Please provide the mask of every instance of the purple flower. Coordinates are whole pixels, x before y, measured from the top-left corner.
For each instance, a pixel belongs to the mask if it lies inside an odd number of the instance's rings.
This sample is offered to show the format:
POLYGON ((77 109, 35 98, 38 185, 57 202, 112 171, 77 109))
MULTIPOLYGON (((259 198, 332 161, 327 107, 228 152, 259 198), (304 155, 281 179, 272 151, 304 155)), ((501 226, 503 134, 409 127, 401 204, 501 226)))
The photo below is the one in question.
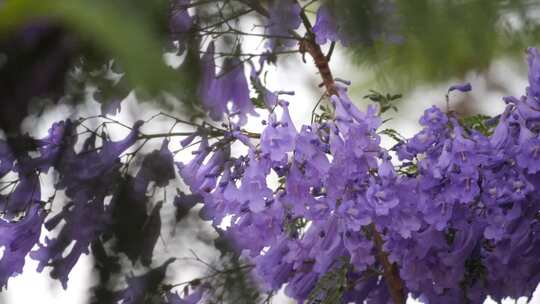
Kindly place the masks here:
POLYGON ((540 171, 540 137, 535 137, 528 140, 520 146, 520 150, 516 157, 517 164, 528 172, 528 173, 533 174, 540 171))
POLYGON ((65 121, 55 122, 48 131, 48 136, 40 140, 40 145, 39 150, 41 155, 36 161, 36 165, 42 172, 46 172, 50 167, 56 165, 63 152, 67 145, 73 144, 70 140, 70 136, 72 136, 73 123, 69 120, 65 121))
POLYGON ((503 114, 500 116, 500 120, 491 137, 490 138, 490 143, 493 148, 497 150, 502 150, 507 148, 509 144, 511 144, 512 140, 509 127, 508 117, 512 108, 511 106, 507 106, 503 114))
POLYGON ((288 31, 297 29, 301 23, 300 13, 301 9, 300 5, 296 1, 286 0, 274 0, 269 9, 269 14, 268 23, 266 27, 265 34, 271 37, 267 40, 266 47, 271 50, 274 50, 291 47, 295 45, 295 40, 286 38, 292 35, 288 31))
POLYGON ((473 201, 480 193, 480 189, 478 185, 478 181, 479 177, 477 171, 471 171, 469 172, 455 173, 451 173, 449 177, 450 179, 450 186, 447 195, 452 198, 462 203, 468 203, 473 201))
POLYGON ((286 153, 292 151, 293 149, 297 133, 296 129, 291 119, 287 105, 283 105, 283 113, 279 122, 277 121, 274 113, 271 113, 267 123, 268 125, 263 132, 261 136, 261 149, 264 153, 269 154, 271 160, 276 162, 286 158, 286 153))
POLYGON ((538 106, 538 98, 540 98, 540 51, 536 48, 528 48, 527 53, 528 51, 528 57, 527 59, 529 67, 528 78, 529 83, 529 87, 527 87, 527 95, 535 97, 538 106))
POLYGON ((394 191, 390 188, 377 183, 372 183, 369 187, 366 194, 367 198, 368 205, 372 208, 376 215, 388 215, 391 209, 395 207, 399 204, 399 199, 394 191))
POLYGON ((289 251, 289 241, 285 238, 281 238, 274 244, 272 244, 271 248, 262 255, 257 256, 254 260, 256 266, 255 271, 262 281, 263 286, 266 286, 266 290, 279 290, 283 284, 288 281, 293 274, 293 264, 285 262, 284 257, 289 251))
POLYGON ((170 180, 175 178, 174 164, 173 155, 168 148, 169 140, 164 140, 160 149, 161 150, 154 150, 144 158, 140 169, 135 179, 136 185, 140 184, 142 188, 141 191, 145 192, 149 182, 155 182, 156 186, 160 187, 164 187, 168 185, 170 180))
POLYGON ((57 186, 59 190, 65 187, 69 202, 65 208, 55 217, 46 222, 45 227, 51 231, 63 221, 63 225, 58 235, 51 239, 46 236, 44 244, 39 244, 39 248, 29 254, 32 258, 39 261, 38 271, 42 271, 46 265, 52 267, 51 277, 59 279, 66 289, 69 273, 83 253, 88 255, 90 244, 105 232, 111 224, 111 210, 105 206, 105 197, 112 194, 113 186, 119 179, 119 156, 136 142, 142 122, 138 121, 134 125, 133 129, 124 139, 115 142, 104 140, 101 149, 95 149, 95 136, 89 137, 78 154, 73 151, 72 147, 65 150, 64 157, 55 166, 60 173, 60 180, 57 186), (73 240, 75 245, 70 246, 73 240))
POLYGON ((373 242, 361 236, 361 232, 356 231, 345 231, 343 238, 345 247, 348 251, 351 257, 351 262, 354 267, 356 271, 362 271, 366 269, 371 265, 375 263, 375 257, 373 254, 373 242))
POLYGON ((216 67, 214 59, 214 51, 215 47, 213 42, 210 43, 201 59, 201 79, 199 87, 199 95, 201 98, 202 105, 206 108, 211 118, 217 121, 221 120, 226 110, 226 102, 225 97, 222 91, 222 82, 216 78, 216 67))
POLYGON ((166 296, 167 300, 164 304, 195 304, 200 303, 203 297, 207 287, 208 286, 202 285, 201 286, 196 288, 196 290, 186 295, 182 298, 176 293, 172 293, 168 292, 166 296))
POLYGON ((41 185, 39 179, 39 175, 35 173, 30 173, 27 175, 19 174, 19 181, 13 191, 8 196, 0 195, 0 206, 8 219, 12 219, 17 216, 17 214, 26 210, 33 204, 39 204, 41 201, 41 185))
MULTIPOLYGON (((51 277, 60 280, 64 289, 66 290, 70 272, 82 254, 88 254, 90 244, 102 234, 106 231, 111 222, 110 213, 101 205, 99 199, 95 199, 98 201, 89 202, 84 204, 75 204, 62 211, 61 217, 66 221, 56 238, 50 239, 46 236, 44 244, 39 243, 39 248, 30 253, 30 257, 35 260, 39 261, 37 272, 41 272, 45 266, 52 267, 51 277), (75 242, 73 246, 70 246, 71 241, 75 242)), ((45 224, 48 230, 52 230, 55 226, 59 224, 58 220, 53 218, 52 221, 45 224)))
POLYGON ((285 294, 295 299, 300 303, 304 302, 308 297, 311 291, 315 286, 317 282, 319 275, 313 272, 297 272, 289 283, 285 288, 285 294))
POLYGON ((441 195, 436 197, 432 197, 428 195, 424 194, 420 198, 419 210, 424 214, 423 220, 437 230, 440 231, 444 230, 447 226, 449 221, 453 215, 453 204, 444 200, 448 199, 441 195))
POLYGON ((252 212, 259 212, 263 211, 273 195, 271 189, 267 187, 266 177, 269 172, 269 161, 263 158, 259 158, 251 151, 250 159, 250 163, 246 170, 238 193, 239 197, 237 199, 242 203, 246 203, 252 212))
POLYGON ((0 141, 0 178, 4 177, 4 176, 12 170, 15 161, 15 157, 12 153, 11 149, 7 141, 1 140, 0 141))
POLYGON ((286 186, 286 192, 280 200, 284 204, 291 209, 292 214, 296 216, 305 216, 310 219, 321 219, 327 216, 334 206, 332 200, 326 200, 323 196, 319 197, 314 197, 312 187, 320 186, 320 184, 312 184, 311 180, 307 178, 306 174, 301 171, 298 165, 292 164, 288 171, 286 186))
POLYGON ((81 185, 88 185, 90 180, 99 180, 106 183, 105 177, 109 173, 115 171, 119 164, 119 156, 133 145, 137 141, 139 134, 139 130, 143 123, 142 121, 137 121, 133 126, 132 130, 124 139, 117 141, 104 141, 100 150, 95 147, 96 136, 90 136, 83 145, 83 150, 76 154, 72 151, 66 151, 63 156, 62 160, 56 167, 60 172, 61 178, 60 185, 67 188, 68 196, 74 196, 77 188, 82 188, 81 185))
POLYGON ((434 106, 430 107, 432 108, 427 109, 424 111, 424 115, 420 118, 420 124, 426 127, 429 127, 434 129, 438 129, 445 128, 447 123, 448 123, 448 119, 445 113, 442 112, 438 107, 434 106))
POLYGON ((425 152, 435 143, 437 139, 436 134, 430 129, 427 128, 414 135, 414 137, 409 140, 406 144, 406 148, 409 153, 416 155, 425 152))
POLYGON ((326 152, 327 146, 322 143, 316 132, 313 128, 304 125, 296 138, 294 153, 294 160, 298 163, 303 165, 305 173, 305 178, 311 177, 315 179, 318 176, 324 176, 328 171, 330 164, 325 152, 326 152))
POLYGON ((16 222, 9 222, 0 219, 0 244, 3 248, 3 253, 0 262, 0 290, 7 285, 8 279, 21 273, 25 262, 25 257, 39 240, 42 224, 46 214, 39 205, 34 204, 22 219, 16 222))
POLYGON ((115 301, 121 301, 125 304, 144 304, 148 298, 153 295, 158 295, 160 291, 159 287, 165 277, 165 274, 168 266, 176 260, 172 258, 166 261, 160 266, 149 271, 143 275, 137 276, 126 277, 127 288, 114 292, 114 297, 115 301))
POLYGON ((459 84, 453 85, 448 89, 448 93, 449 93, 456 90, 462 92, 468 92, 472 90, 472 87, 470 83, 462 83, 464 84, 459 84))
POLYGON ((186 34, 192 28, 193 24, 193 18, 188 12, 187 6, 190 4, 191 0, 177 0, 172 2, 174 2, 173 9, 169 23, 169 28, 174 37, 182 37, 182 34, 186 34))
POLYGON ((176 163, 180 175, 184 181, 190 188, 193 193, 208 192, 214 188, 223 165, 230 152, 230 147, 228 146, 224 149, 220 149, 211 154, 208 160, 205 163, 206 157, 210 154, 211 149, 208 145, 207 139, 203 139, 197 151, 194 152, 195 156, 188 164, 176 163))
POLYGON ((342 203, 338 207, 337 211, 339 215, 344 221, 347 228, 352 231, 359 231, 362 227, 371 223, 371 217, 367 214, 367 210, 365 210, 360 206, 366 203, 365 202, 359 203, 350 200, 342 203))
POLYGON ((510 210, 504 210, 497 208, 490 209, 490 219, 486 228, 485 229, 483 234, 485 238, 490 240, 499 241, 508 236, 507 232, 511 227, 514 223, 515 220, 520 218, 522 214, 522 210, 520 204, 514 203, 510 210))
MULTIPOLYGON (((184 218, 195 205, 196 204, 203 201, 202 196, 197 194, 189 194, 187 195, 177 189, 177 195, 174 200, 174 205, 176 208, 176 220, 177 222, 184 218)), ((209 204, 208 200, 206 205, 205 203, 206 208, 209 204)), ((212 216, 207 219, 215 218, 215 216, 212 216)))
POLYGON ((345 134, 348 133, 348 130, 352 124, 357 123, 359 124, 354 127, 364 127, 370 131, 376 130, 381 125, 381 120, 378 114, 378 109, 372 105, 368 106, 367 112, 365 113, 359 110, 348 96, 346 87, 338 86, 339 98, 335 94, 331 97, 333 106, 335 107, 336 124, 340 130, 345 134))
POLYGON ((317 13, 316 21, 313 27, 313 31, 315 34, 316 42, 321 45, 325 44, 328 40, 329 41, 335 42, 341 39, 338 36, 338 25, 334 17, 329 9, 326 5, 321 5, 318 10, 317 13))
POLYGON ((247 80, 245 76, 244 67, 244 63, 237 58, 230 58, 225 61, 223 70, 222 70, 219 81, 221 82, 221 93, 224 98, 224 103, 231 102, 232 104, 231 110, 229 114, 234 117, 238 117, 238 125, 244 125, 247 120, 246 114, 257 115, 255 111, 249 95, 250 92, 247 80))
POLYGON ((209 115, 213 120, 220 121, 225 113, 231 116, 238 117, 238 125, 243 125, 246 121, 248 113, 255 115, 254 107, 249 96, 249 89, 247 80, 244 74, 244 63, 237 58, 227 58, 224 65, 221 75, 217 76, 215 71, 214 50, 214 43, 211 42, 202 58, 202 77, 199 89, 199 93, 203 106, 209 111, 209 115), (231 108, 227 105, 231 101, 231 108))

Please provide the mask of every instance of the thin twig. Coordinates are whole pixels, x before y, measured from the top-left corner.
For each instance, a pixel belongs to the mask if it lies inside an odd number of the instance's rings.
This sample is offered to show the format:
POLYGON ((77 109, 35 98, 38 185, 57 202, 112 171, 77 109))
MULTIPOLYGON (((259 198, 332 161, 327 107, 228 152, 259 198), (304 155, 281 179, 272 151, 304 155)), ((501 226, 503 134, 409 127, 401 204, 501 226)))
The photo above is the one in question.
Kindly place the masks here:
POLYGON ((171 289, 172 288, 184 285, 189 284, 196 280, 201 281, 216 277, 216 276, 224 274, 232 273, 239 270, 249 269, 254 267, 254 265, 247 264, 245 265, 240 265, 239 267, 221 270, 219 270, 209 275, 194 279, 187 281, 185 281, 178 283, 170 285, 171 289))
POLYGON ((302 40, 300 44, 300 49, 301 51, 309 53, 313 59, 316 66, 323 81, 323 83, 329 96, 335 95, 337 96, 338 94, 332 73, 329 67, 329 63, 326 55, 324 55, 319 44, 316 43, 315 36, 312 25, 304 11, 302 10, 300 14, 303 23, 306 30, 306 35, 302 40))
POLYGON ((333 52, 335 48, 336 42, 334 41, 332 41, 329 49, 326 55, 326 59, 329 63, 330 62, 331 58, 333 54, 333 52))

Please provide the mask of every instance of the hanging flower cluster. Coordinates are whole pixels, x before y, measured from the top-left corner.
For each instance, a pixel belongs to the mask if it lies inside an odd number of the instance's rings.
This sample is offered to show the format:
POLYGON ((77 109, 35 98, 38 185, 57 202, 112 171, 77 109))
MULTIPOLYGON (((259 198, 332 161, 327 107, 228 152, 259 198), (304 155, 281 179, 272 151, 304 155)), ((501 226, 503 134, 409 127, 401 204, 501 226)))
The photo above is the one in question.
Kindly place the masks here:
MULTIPOLYGON (((179 192, 173 203, 183 214, 202 201, 201 217, 210 221, 250 265, 249 269, 263 290, 270 293, 284 288, 287 295, 301 303, 365 303, 401 302, 409 294, 428 303, 481 303, 488 295, 495 298, 531 296, 540 280, 540 51, 529 48, 529 85, 523 97, 505 97, 506 109, 500 116, 472 124, 453 113, 432 106, 419 118, 423 129, 411 138, 402 138, 391 150, 381 147, 381 121, 379 107, 370 105, 364 113, 349 98, 346 86, 335 84, 327 106, 310 125, 294 126, 286 101, 262 86, 257 70, 252 69, 250 82, 260 93, 267 116, 262 134, 253 134, 243 129, 250 115, 256 115, 243 62, 235 58, 226 60, 220 74, 216 70, 214 42, 210 42, 201 59, 201 83, 197 94, 212 120, 228 122, 223 129, 206 123, 182 135, 181 146, 196 146, 192 159, 176 162, 168 146, 173 133, 167 134, 160 148, 144 156, 137 171, 127 171, 132 155, 122 159, 139 141, 160 137, 141 133, 142 121, 135 122, 126 138, 113 142, 106 133, 92 132, 79 142, 80 121, 67 120, 54 123, 45 139, 26 139, 38 153, 32 154, 10 139, 0 140, 0 244, 4 250, 0 260, 0 286, 7 286, 8 279, 22 272, 25 256, 38 261, 38 272, 50 267, 52 276, 67 287, 70 272, 82 254, 98 250, 101 243, 111 244, 132 262, 151 267, 154 247, 160 234, 162 201, 151 206, 147 191, 152 187, 167 187, 178 173, 192 193, 179 192), (68 202, 50 217, 51 201, 42 196, 40 177, 52 170, 57 174, 54 189, 64 192, 68 202), (236 157, 230 152, 232 143, 241 143, 248 152, 236 157), (41 226, 60 233, 40 241, 41 226)), ((128 277, 126 288, 112 293, 114 300, 124 303, 144 303, 147 290, 155 290, 163 303, 204 303, 212 286, 198 283, 196 290, 181 296, 160 283, 173 258, 143 275, 128 277)), ((301 25, 300 6, 295 1, 275 0, 267 13, 268 51, 279 51, 291 46, 287 34, 301 25)), ((317 44, 344 39, 330 13, 322 6, 313 31, 317 44)), ((174 12, 170 26, 186 31, 194 27, 194 17, 185 9, 174 12)), ((468 84, 450 87, 449 91, 470 92, 468 84)), ((181 7, 191 2, 178 1, 181 7)))
MULTIPOLYGON (((367 299, 377 303, 387 303, 391 295, 383 278, 384 262, 377 257, 381 249, 398 268, 405 292, 433 303, 461 303, 467 300, 479 304, 489 295, 497 300, 507 297, 531 296, 540 279, 540 199, 538 195, 540 163, 540 80, 537 76, 540 56, 536 49, 529 49, 529 86, 522 98, 504 98, 508 106, 487 131, 469 126, 452 113, 445 113, 436 107, 428 108, 420 119, 423 129, 413 137, 399 142, 393 149, 399 161, 392 161, 391 152, 381 147, 377 130, 381 123, 374 106, 362 113, 348 98, 346 88, 340 88, 337 96, 332 97, 333 118, 303 126, 298 130, 291 121, 286 102, 280 101, 281 119, 271 112, 258 146, 240 138, 248 147, 248 154, 238 158, 224 158, 222 149, 211 150, 206 142, 202 143, 194 160, 180 167, 180 173, 193 191, 204 197, 203 215, 218 226, 226 216, 233 216, 226 234, 255 266, 254 271, 267 290, 277 290, 286 284, 285 293, 301 302, 326 296, 324 291, 314 293, 322 279, 347 264, 346 285, 324 288, 345 288, 344 299, 360 303, 367 299), (277 186, 269 182, 271 173, 280 177, 277 186), (377 249, 377 237, 382 237, 384 245, 377 249)), ((471 85, 461 85, 449 90, 469 91, 471 85)))

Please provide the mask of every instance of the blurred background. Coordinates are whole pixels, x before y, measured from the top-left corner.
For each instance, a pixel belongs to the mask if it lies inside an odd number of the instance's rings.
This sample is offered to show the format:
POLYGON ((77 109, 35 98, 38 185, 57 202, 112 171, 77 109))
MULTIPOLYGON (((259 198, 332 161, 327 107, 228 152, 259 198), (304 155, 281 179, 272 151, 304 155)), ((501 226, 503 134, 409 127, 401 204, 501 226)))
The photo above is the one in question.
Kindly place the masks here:
MULTIPOLYGON (((275 1, 216 1, 73 0, 62 1, 0 0, 0 136, 8 137, 26 133, 43 138, 52 123, 61 119, 92 116, 102 114, 128 125, 139 119, 146 119, 161 111, 177 117, 207 119, 197 94, 200 76, 200 56, 212 40, 217 43, 220 61, 233 56, 255 61, 266 51, 264 17, 251 7, 273 5, 275 1), (179 6, 192 18, 191 24, 174 24, 174 18, 179 6)), ((393 103, 398 111, 390 110, 383 114, 388 120, 383 127, 397 130, 407 138, 420 130, 417 121, 423 110, 434 104, 446 108, 445 94, 452 84, 470 82, 473 88, 470 93, 450 95, 450 108, 465 117, 480 114, 491 116, 501 113, 504 108, 503 96, 522 96, 527 85, 526 48, 540 44, 540 1, 521 0, 405 1, 329 1, 301 1, 311 21, 315 24, 317 7, 327 4, 340 21, 346 39, 339 43, 322 45, 323 51, 334 50, 329 64, 335 77, 351 81, 351 99, 364 109, 371 100, 364 97, 371 91, 403 95, 393 103)), ((207 263, 219 265, 225 262, 214 242, 218 236, 210 224, 199 218, 196 207, 179 217, 173 204, 164 204, 161 237, 156 247, 154 267, 172 255, 181 259, 168 269, 166 281, 181 282, 205 275, 207 263)), ((42 303, 97 303, 92 295, 100 280, 95 254, 81 257, 71 274, 67 291, 62 289, 60 283, 35 272, 36 262, 28 258, 24 273, 10 280, 7 291, 0 292, 0 303, 27 303, 38 300, 42 303)), ((272 91, 294 91, 294 95, 283 97, 289 101, 293 120, 297 128, 310 122, 312 110, 323 92, 319 85, 321 80, 309 55, 305 63, 295 44, 291 52, 275 53, 264 69, 265 86, 272 91)), ((131 263, 121 256, 121 268, 113 284, 124 286, 123 275, 144 273, 145 268, 131 263)), ((152 133, 167 132, 174 123, 165 118, 159 118, 146 125, 144 130, 152 133)), ((255 132, 261 131, 261 117, 251 119, 246 129, 255 132)), ((118 138, 124 137, 128 130, 119 126, 110 131, 118 138)), ((189 157, 190 150, 175 155, 178 162, 189 157)), ((272 303, 288 303, 285 296, 277 295, 272 303)), ((394 142, 390 137, 384 137, 383 144, 390 148, 394 142)), ((171 150, 179 149, 180 142, 172 140, 171 150)), ((160 141, 146 147, 149 152, 159 146, 160 141)), ((540 303, 538 290, 530 303, 540 303)), ((184 187, 172 185, 170 191, 184 187)), ((165 199, 157 195, 153 200, 165 199)))

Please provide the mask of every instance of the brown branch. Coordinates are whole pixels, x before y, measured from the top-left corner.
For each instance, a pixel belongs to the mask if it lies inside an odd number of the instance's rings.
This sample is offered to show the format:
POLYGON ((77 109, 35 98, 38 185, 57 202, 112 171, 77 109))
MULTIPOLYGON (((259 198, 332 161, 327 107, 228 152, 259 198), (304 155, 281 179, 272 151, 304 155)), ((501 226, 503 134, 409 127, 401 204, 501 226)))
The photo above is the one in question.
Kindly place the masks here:
POLYGON ((306 30, 306 34, 304 38, 300 41, 300 51, 309 53, 313 59, 316 66, 320 74, 327 92, 329 96, 334 95, 338 95, 333 76, 329 66, 329 59, 322 51, 321 47, 316 43, 315 39, 315 35, 313 32, 311 23, 306 15, 304 10, 302 10, 301 15, 302 21, 306 30))
MULTIPOLYGON (((312 26, 304 10, 302 10, 301 15, 302 21, 306 29, 306 35, 300 44, 300 50, 307 52, 313 57, 316 66, 321 76, 328 95, 338 95, 333 76, 329 66, 329 61, 333 48, 332 46, 328 56, 323 53, 320 46, 316 42, 312 26)), ((377 259, 383 268, 383 277, 386 283, 392 299, 395 304, 405 304, 406 300, 403 282, 400 277, 396 266, 389 261, 388 254, 383 249, 383 240, 380 234, 376 229, 375 224, 370 224, 374 241, 377 259)))
POLYGON ((388 258, 388 254, 383 250, 383 246, 384 242, 380 234, 376 229, 375 225, 371 224, 370 226, 375 247, 377 259, 383 268, 383 277, 386 283, 392 299, 395 304, 406 304, 406 298, 404 292, 404 286, 402 281, 399 275, 396 265, 391 263, 388 258))

